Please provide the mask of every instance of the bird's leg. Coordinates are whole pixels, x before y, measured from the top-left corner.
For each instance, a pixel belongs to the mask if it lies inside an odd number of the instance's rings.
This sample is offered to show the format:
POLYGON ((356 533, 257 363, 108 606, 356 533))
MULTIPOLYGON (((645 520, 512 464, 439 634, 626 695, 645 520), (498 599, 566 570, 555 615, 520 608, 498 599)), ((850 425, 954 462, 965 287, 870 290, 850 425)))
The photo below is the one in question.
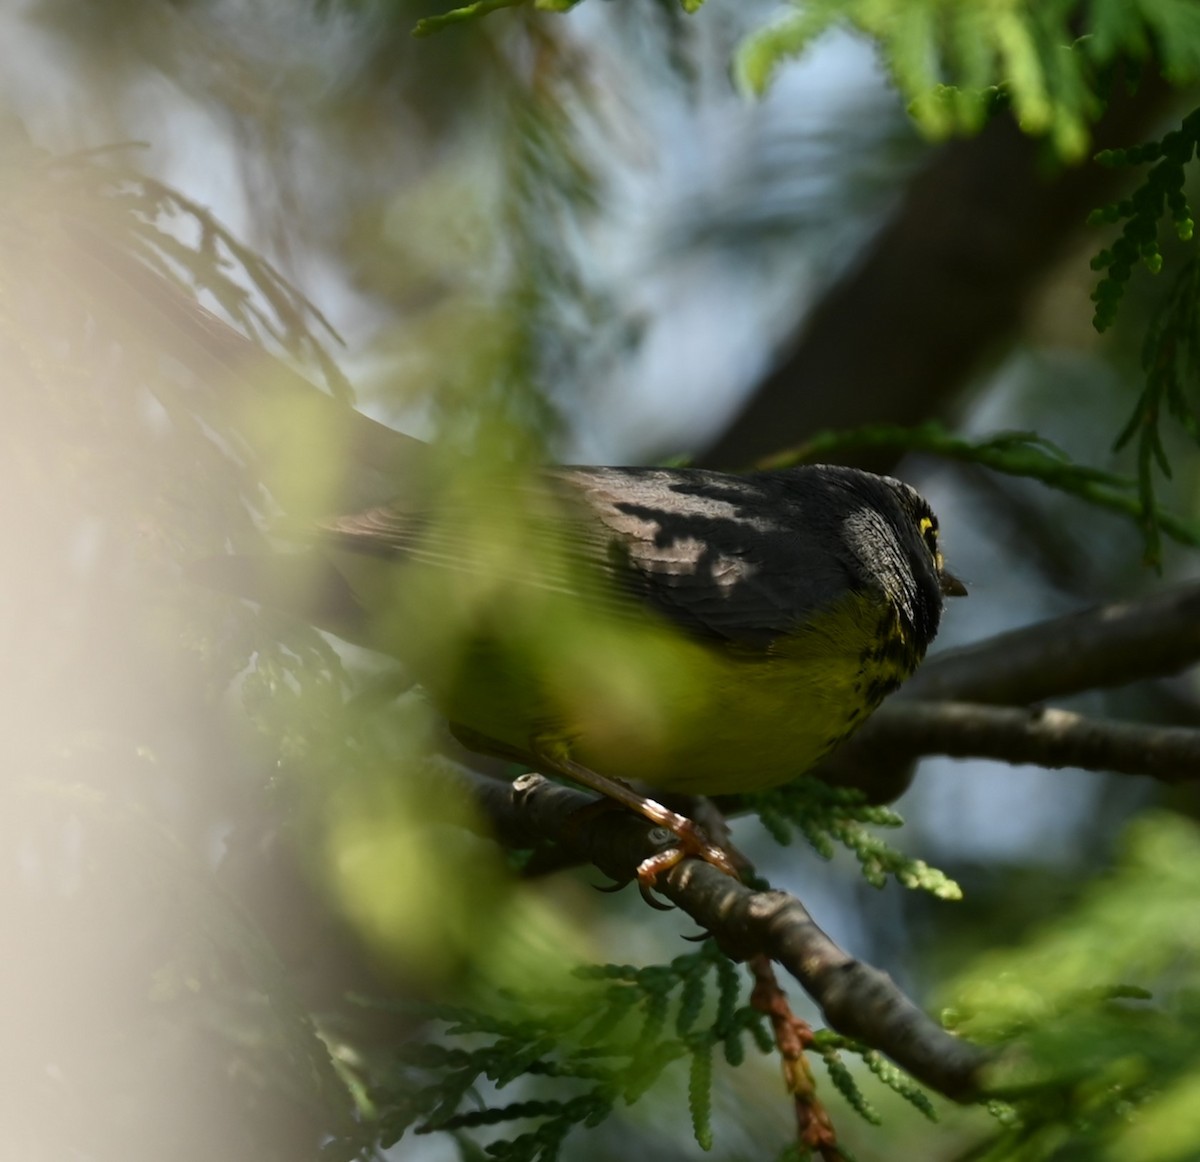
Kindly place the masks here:
POLYGON ((570 758, 561 742, 534 741, 533 750, 537 764, 572 781, 595 791, 639 814, 654 824, 671 832, 678 838, 679 844, 642 861, 637 870, 638 883, 644 888, 652 888, 657 876, 671 869, 685 858, 693 856, 703 859, 734 878, 738 878, 738 871, 734 862, 723 848, 711 842, 699 826, 689 818, 638 792, 623 782, 600 774, 570 758))
POLYGON ((622 805, 673 833, 680 840, 679 844, 642 861, 637 870, 637 877, 644 896, 658 876, 690 856, 700 857, 735 878, 740 878, 739 867, 750 868, 749 862, 731 847, 711 842, 704 830, 691 819, 635 791, 626 783, 599 774, 571 759, 566 744, 555 738, 534 738, 528 752, 490 738, 453 721, 448 727, 455 738, 470 751, 515 761, 556 774, 605 796, 607 802, 622 805))
POLYGON ((714 801, 706 796, 694 794, 682 794, 665 798, 665 805, 692 820, 713 843, 724 851, 737 870, 737 878, 745 881, 748 875, 754 875, 755 869, 749 858, 734 845, 728 820, 714 801))

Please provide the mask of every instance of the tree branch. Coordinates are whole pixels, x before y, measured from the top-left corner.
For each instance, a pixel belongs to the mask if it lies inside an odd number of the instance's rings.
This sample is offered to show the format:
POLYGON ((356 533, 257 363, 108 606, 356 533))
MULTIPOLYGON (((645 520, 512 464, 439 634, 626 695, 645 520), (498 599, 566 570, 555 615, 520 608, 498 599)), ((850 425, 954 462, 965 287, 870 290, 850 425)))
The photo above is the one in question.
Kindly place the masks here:
POLYGON ((956 700, 997 704, 1026 704, 1098 688, 1121 685, 1174 673, 1200 660, 1200 582, 1164 590, 1136 601, 1110 604, 1056 618, 996 636, 931 658, 905 687, 895 700, 952 698, 956 700))
MULTIPOLYGON (((740 962, 764 954, 785 968, 817 1003, 829 1027, 881 1051, 924 1084, 954 1100, 967 1101, 980 1095, 982 1071, 991 1058, 986 1051, 947 1032, 905 995, 886 973, 848 955, 822 931, 799 900, 782 891, 755 891, 705 863, 688 858, 660 878, 657 889, 712 934, 723 951, 740 962)), ((595 802, 591 796, 550 782, 538 774, 523 775, 511 784, 463 771, 459 773, 502 839, 521 847, 552 840, 621 883, 630 880, 641 860, 670 844, 671 837, 628 812, 617 810, 588 817, 586 825, 579 824, 579 811, 595 802)))
MULTIPOLYGON (((905 748, 903 725, 891 726, 918 702, 952 701, 993 704, 1027 705, 1048 699, 1167 675, 1200 661, 1200 583, 1188 583, 1135 601, 1110 604, 1044 621, 931 657, 908 683, 875 714, 858 734, 812 772, 833 785, 859 788, 874 802, 892 802, 908 788, 914 772, 913 757, 920 753, 951 753, 963 756, 964 751, 914 750, 905 748)), ((1114 760, 1100 760, 1093 769, 1112 770, 1114 760)), ((1141 768, 1126 773, 1155 773, 1141 768)), ((1041 761, 1035 757, 1008 761, 1041 761)))
POLYGON ((863 730, 862 746, 885 754, 888 762, 926 755, 987 758, 1015 764, 1030 763, 1049 768, 1076 767, 1089 770, 1148 776, 1167 782, 1200 780, 1200 731, 1186 728, 1153 726, 1097 720, 1057 708, 1005 708, 961 702, 925 702, 908 700, 882 707, 863 730))

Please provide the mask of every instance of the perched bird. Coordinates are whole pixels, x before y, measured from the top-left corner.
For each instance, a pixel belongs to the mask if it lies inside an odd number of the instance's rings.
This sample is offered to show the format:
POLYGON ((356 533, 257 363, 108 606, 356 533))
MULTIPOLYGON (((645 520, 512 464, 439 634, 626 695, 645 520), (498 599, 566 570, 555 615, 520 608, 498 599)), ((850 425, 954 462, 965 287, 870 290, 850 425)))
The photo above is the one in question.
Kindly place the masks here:
MULTIPOLYGON (((525 761, 616 798, 680 835, 682 848, 728 868, 728 860, 688 821, 626 786, 629 779, 669 793, 724 794, 772 788, 803 773, 853 732, 917 668, 939 627, 943 598, 966 590, 944 567, 936 518, 923 497, 898 480, 844 467, 815 465, 738 475, 698 469, 563 467, 441 490, 425 509, 397 501, 324 522, 306 552, 263 559, 214 558, 201 569, 208 583, 290 611, 351 641, 396 655, 411 667, 467 748, 525 761)), ((643 869, 646 882, 668 862, 643 869)))
POLYGON ((803 773, 852 732, 918 666, 939 625, 943 597, 966 591, 943 567, 936 517, 915 489, 893 479, 842 467, 816 465, 739 475, 692 469, 562 467, 531 473, 474 457, 457 461, 354 410, 212 314, 176 286, 79 220, 67 224, 94 309, 138 322, 157 348, 170 349, 222 405, 249 416, 249 446, 267 466, 273 500, 292 516, 333 503, 354 513, 324 522, 301 552, 256 558, 224 556, 201 562, 194 573, 213 586, 283 609, 358 644, 394 654, 418 677, 461 741, 481 752, 513 757, 597 789, 670 828, 713 863, 724 859, 686 820, 629 789, 626 779, 668 792, 734 793, 776 786, 803 773))

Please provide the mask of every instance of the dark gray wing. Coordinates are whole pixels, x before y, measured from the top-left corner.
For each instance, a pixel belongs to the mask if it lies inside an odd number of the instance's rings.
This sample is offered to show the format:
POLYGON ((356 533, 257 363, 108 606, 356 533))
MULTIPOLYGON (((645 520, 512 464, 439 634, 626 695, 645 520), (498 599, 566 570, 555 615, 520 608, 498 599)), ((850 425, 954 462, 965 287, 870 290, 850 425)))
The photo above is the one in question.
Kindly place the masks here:
POLYGON ((495 505, 497 522, 515 505, 536 506, 534 526, 566 552, 542 554, 534 566, 513 574, 512 580, 549 591, 582 594, 615 610, 648 607, 703 638, 753 648, 765 648, 816 609, 844 595, 854 584, 855 572, 846 555, 839 531, 846 504, 836 487, 826 495, 824 476, 806 473, 762 473, 744 477, 693 469, 611 468, 559 468, 547 470, 536 485, 500 485, 485 498, 472 499, 472 511, 456 521, 451 507, 439 511, 438 518, 382 507, 336 519, 323 526, 322 539, 354 552, 403 557, 437 568, 470 571, 480 566, 466 539, 479 524, 479 505, 495 505))
POLYGON ((847 502, 817 474, 762 473, 740 476, 694 469, 571 468, 556 473, 582 501, 592 519, 580 527, 593 529, 588 556, 603 562, 620 588, 698 635, 743 646, 765 648, 819 608, 843 596, 855 583, 855 573, 840 540, 840 525, 847 502))
POLYGON ((486 569, 492 577, 499 568, 507 571, 507 579, 519 584, 571 596, 583 595, 578 568, 572 564, 579 554, 553 551, 574 542, 568 508, 551 492, 508 481, 499 481, 486 495, 472 496, 469 508, 448 499, 433 512, 418 512, 386 505, 328 520, 319 525, 320 542, 343 550, 376 557, 398 557, 429 568, 469 574, 486 569), (519 528, 523 543, 532 549, 520 562, 500 554, 480 553, 476 537, 504 537, 506 527, 519 528))

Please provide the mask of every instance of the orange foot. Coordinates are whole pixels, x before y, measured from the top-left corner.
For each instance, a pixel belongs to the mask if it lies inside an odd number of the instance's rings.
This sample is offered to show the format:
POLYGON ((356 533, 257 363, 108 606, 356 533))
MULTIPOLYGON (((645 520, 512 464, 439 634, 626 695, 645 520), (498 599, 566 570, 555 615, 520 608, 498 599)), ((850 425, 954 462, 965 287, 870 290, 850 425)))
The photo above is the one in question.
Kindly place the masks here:
POLYGON ((693 857, 702 859, 735 879, 740 878, 738 868, 733 858, 725 849, 712 843, 695 822, 666 808, 660 809, 672 818, 658 820, 661 827, 675 835, 679 842, 645 859, 639 864, 636 874, 640 887, 646 890, 653 890, 658 876, 667 872, 686 858, 693 857))
POLYGON ((657 877, 689 857, 701 858, 736 879, 741 877, 734 859, 722 846, 713 843, 693 820, 636 791, 623 781, 599 774, 572 759, 564 743, 549 740, 535 743, 533 749, 537 766, 562 775, 576 783, 596 791, 613 801, 637 813, 675 836, 679 843, 642 861, 636 873, 643 896, 654 887, 657 877))

